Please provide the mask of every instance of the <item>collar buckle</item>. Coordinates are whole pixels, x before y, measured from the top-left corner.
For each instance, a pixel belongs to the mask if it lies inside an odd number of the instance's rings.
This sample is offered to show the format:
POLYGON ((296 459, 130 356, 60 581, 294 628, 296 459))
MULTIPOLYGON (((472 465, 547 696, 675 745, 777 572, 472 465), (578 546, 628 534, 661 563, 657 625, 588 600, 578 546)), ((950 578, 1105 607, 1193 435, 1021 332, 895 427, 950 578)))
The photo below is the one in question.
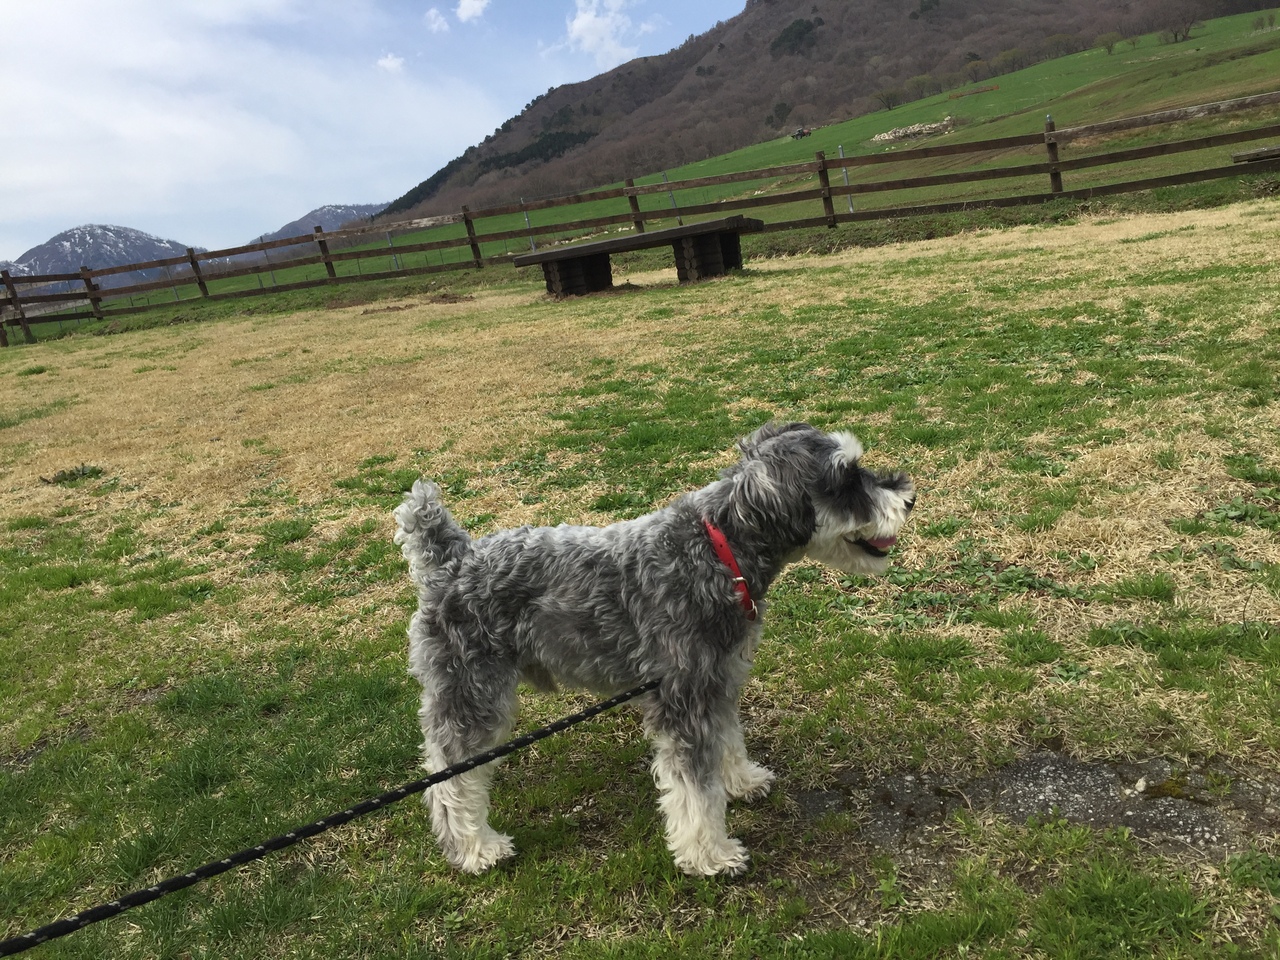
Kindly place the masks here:
POLYGON ((727 567, 732 575, 732 583, 737 593, 747 619, 754 622, 760 614, 757 605, 751 594, 749 587, 737 563, 730 546, 723 532, 708 520, 704 519, 703 523, 706 529, 714 551, 723 564, 727 567))

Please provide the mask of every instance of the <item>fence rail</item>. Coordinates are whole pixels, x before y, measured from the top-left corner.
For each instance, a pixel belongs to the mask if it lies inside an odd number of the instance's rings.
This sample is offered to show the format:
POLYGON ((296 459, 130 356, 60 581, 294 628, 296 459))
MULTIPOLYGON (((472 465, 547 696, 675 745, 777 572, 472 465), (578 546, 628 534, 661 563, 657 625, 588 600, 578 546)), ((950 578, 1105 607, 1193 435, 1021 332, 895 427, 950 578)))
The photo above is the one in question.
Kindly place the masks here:
MULTIPOLYGON (((1037 133, 847 157, 828 157, 820 151, 813 160, 693 179, 624 185, 404 222, 370 225, 275 240, 210 251, 188 250, 181 256, 70 273, 15 277, 0 271, 0 346, 8 346, 7 328, 34 342, 31 324, 116 317, 154 308, 166 289, 174 301, 227 299, 334 284, 396 278, 505 264, 546 238, 556 241, 625 224, 638 233, 659 221, 777 208, 776 218, 765 223, 768 232, 995 207, 1037 204, 1060 198, 1084 199, 1240 175, 1241 163, 1204 166, 1156 176, 1137 176, 1067 189, 1063 174, 1113 167, 1280 136, 1280 122, 1128 149, 1060 158, 1060 146, 1147 127, 1226 115, 1280 104, 1280 91, 1057 130, 1051 117, 1037 133), (931 201, 918 196, 892 206, 855 209, 853 198, 1047 176, 1047 189, 931 201), (851 182, 849 174, 889 165, 967 156, 975 159, 967 170, 851 182), (532 224, 530 214, 562 210, 578 217, 532 224), (1044 159, 1025 162, 1008 154, 1029 149, 1042 150, 1044 159), (796 216, 796 207, 821 203, 822 215, 796 216), (775 181, 746 195, 731 193, 735 186, 775 181), (702 203, 676 202, 696 191, 702 192, 702 203), (611 201, 625 200, 627 206, 605 213, 611 201), (110 278, 132 274, 123 284, 111 285, 110 278), (843 183, 832 183, 832 171, 842 174, 843 183), (729 195, 708 199, 709 194, 729 190, 729 195)), ((1280 169, 1280 157, 1253 150, 1260 158, 1246 165, 1252 173, 1280 169)))

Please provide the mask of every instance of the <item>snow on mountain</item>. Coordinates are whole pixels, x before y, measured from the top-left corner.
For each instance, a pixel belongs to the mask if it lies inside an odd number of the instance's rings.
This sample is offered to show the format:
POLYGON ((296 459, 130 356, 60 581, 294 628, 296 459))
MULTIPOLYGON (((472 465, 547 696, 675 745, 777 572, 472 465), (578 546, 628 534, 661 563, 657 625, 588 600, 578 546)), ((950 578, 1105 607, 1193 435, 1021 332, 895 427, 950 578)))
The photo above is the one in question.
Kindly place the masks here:
POLYGON ((267 241, 311 234, 316 226, 320 226, 324 231, 332 231, 357 220, 365 220, 385 208, 387 203, 379 204, 338 204, 322 206, 283 226, 274 232, 265 234, 248 242, 267 241))
POLYGON ((83 265, 93 269, 185 255, 187 246, 176 241, 163 239, 135 229, 111 225, 87 224, 63 232, 22 254, 17 261, 2 265, 14 275, 40 275, 78 272, 83 265))
MULTIPOLYGON (((25 252, 15 261, 0 261, 0 269, 8 270, 13 277, 70 273, 77 273, 83 265, 95 269, 185 256, 187 244, 162 238, 135 229, 113 225, 87 224, 72 228, 25 252)), ((387 204, 336 204, 323 206, 265 236, 266 240, 311 234, 317 224, 329 232, 353 221, 365 220, 387 204)), ((115 287, 161 276, 155 270, 102 277, 98 282, 105 287, 115 287)), ((194 247, 199 252, 206 248, 194 247)), ((258 237, 248 242, 258 242, 258 237)))

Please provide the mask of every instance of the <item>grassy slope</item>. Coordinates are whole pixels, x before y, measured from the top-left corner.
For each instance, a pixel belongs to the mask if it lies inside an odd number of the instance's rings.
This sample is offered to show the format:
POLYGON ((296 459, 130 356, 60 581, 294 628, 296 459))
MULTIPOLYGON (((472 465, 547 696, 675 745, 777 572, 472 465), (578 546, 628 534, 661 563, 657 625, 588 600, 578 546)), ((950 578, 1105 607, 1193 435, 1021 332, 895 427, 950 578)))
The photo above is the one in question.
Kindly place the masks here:
MULTIPOLYGON (((433 851, 425 818, 414 802, 253 867, 41 949, 49 956, 452 956, 539 955, 926 956, 970 947, 981 956, 1213 956, 1274 950, 1280 826, 1255 819, 1201 851, 1118 825, 1097 828, 1045 813, 1028 821, 980 809, 936 823, 904 850, 878 840, 853 784, 913 770, 965 781, 1048 744, 1082 760, 1158 756, 1172 764, 1167 796, 1211 765, 1217 804, 1280 762, 1275 689, 1280 680, 1280 415, 1276 395, 1279 211, 1274 200, 1173 216, 1142 215, 769 262, 718 282, 679 288, 663 273, 630 272, 637 289, 556 304, 516 279, 451 303, 416 295, 379 306, 249 317, 0 351, 0 932, 8 935, 227 852, 415 776, 414 688, 404 673, 403 632, 412 604, 387 513, 415 475, 440 478, 458 515, 478 532, 523 522, 599 521, 637 513, 713 476, 738 436, 772 415, 857 428, 877 465, 909 468, 923 493, 894 574, 871 583, 800 565, 781 581, 745 709, 749 747, 781 775, 769 800, 731 812, 732 829, 754 850, 754 872, 737 884, 677 875, 662 845, 642 739, 632 716, 614 715, 520 755, 499 779, 494 818, 517 836, 519 860, 479 880, 452 876, 433 851), (840 799, 829 813, 814 809, 813 796, 840 799)), ((526 697, 522 726, 568 712, 582 697, 526 697)))
POLYGON ((1274 91, 1277 66, 1280 62, 1280 31, 1254 35, 1250 27, 1255 14, 1210 20, 1192 42, 1160 45, 1152 35, 1141 38, 1138 48, 1121 45, 1110 56, 1099 48, 1046 62, 966 87, 814 130, 813 136, 797 142, 785 137, 684 167, 668 174, 674 179, 713 175, 734 170, 757 169, 808 158, 819 149, 834 157, 842 146, 847 156, 885 151, 886 147, 871 144, 872 137, 887 130, 954 117, 958 131, 929 143, 963 142, 1038 132, 1047 112, 1052 114, 1059 128, 1147 113, 1172 107, 1274 91), (969 96, 953 96, 992 85, 998 89, 969 96))

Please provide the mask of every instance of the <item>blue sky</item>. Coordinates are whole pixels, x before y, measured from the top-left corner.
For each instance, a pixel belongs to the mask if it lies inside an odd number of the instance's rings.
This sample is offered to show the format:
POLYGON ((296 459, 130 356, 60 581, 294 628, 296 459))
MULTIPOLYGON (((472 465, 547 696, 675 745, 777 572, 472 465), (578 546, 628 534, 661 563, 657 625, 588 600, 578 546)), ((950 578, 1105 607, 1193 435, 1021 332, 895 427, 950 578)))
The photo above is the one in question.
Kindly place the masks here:
POLYGON ((13 259, 62 230, 84 223, 113 223, 210 249, 245 243, 323 204, 390 202, 481 139, 551 86, 586 79, 635 57, 662 53, 742 11, 744 0, 235 0, 0 0, 0 101, 7 107, 6 142, 0 153, 0 260, 13 259))

